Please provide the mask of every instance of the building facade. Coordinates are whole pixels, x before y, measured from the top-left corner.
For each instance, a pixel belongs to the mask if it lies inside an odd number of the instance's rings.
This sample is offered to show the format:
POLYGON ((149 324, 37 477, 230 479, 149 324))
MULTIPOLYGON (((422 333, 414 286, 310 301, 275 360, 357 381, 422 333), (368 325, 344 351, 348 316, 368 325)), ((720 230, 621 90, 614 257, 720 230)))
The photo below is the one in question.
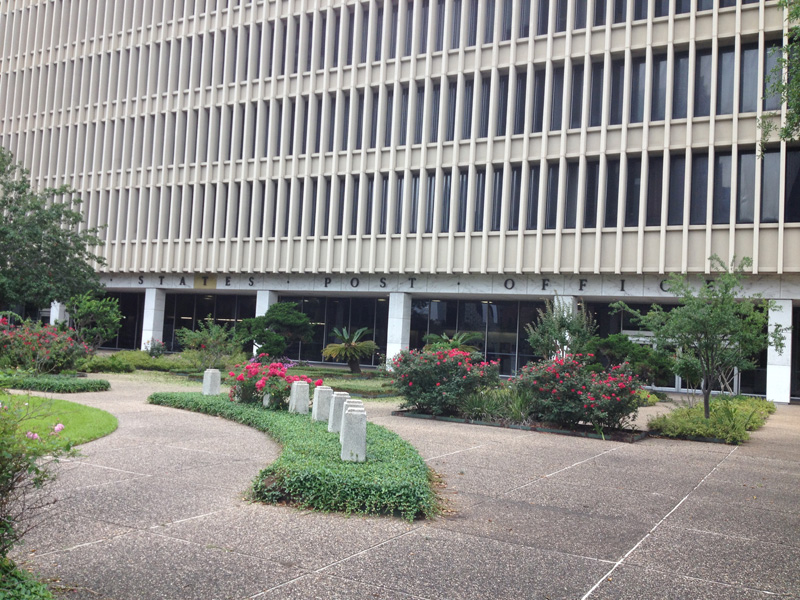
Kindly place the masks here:
MULTIPOLYGON (((0 144, 15 153, 41 187, 70 184, 83 196, 87 227, 104 226, 102 281, 121 301, 127 322, 114 346, 137 347, 153 338, 174 342, 174 331, 210 314, 223 323, 254 316, 279 299, 295 299, 316 325, 314 341, 291 349, 295 356, 318 361, 334 326, 369 326, 387 355, 421 343, 426 332, 481 331, 481 349, 509 375, 532 356, 523 331, 545 299, 557 295, 593 309, 605 333, 624 331, 647 337, 607 306, 619 298, 635 304, 671 303, 662 281, 672 272, 708 275, 711 258, 753 257, 750 289, 778 302, 770 321, 788 325, 798 322, 800 299, 800 145, 772 142, 760 156, 758 117, 784 110, 764 85, 787 30, 776 0, 370 0, 136 0, 90 3, 73 0, 6 0, 0 8, 0 144)), ((783 402, 800 395, 798 336, 794 331, 784 353, 765 352, 760 370, 742 375, 741 389, 783 402)))

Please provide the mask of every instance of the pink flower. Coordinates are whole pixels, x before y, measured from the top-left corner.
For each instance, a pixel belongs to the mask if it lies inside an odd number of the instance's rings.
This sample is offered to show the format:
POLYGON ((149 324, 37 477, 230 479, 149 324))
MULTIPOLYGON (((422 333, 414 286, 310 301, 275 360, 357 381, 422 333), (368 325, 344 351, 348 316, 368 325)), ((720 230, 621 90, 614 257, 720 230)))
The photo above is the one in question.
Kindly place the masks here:
POLYGON ((245 377, 244 374, 240 374, 236 377, 237 381, 244 381, 245 377))
POLYGON ((26 437, 29 439, 34 440, 38 440, 40 439, 37 433, 29 431, 26 433, 26 437))
POLYGON ((231 377, 235 377, 235 374, 232 370, 230 373, 229 371, 229 376, 231 377))
POLYGON ((315 386, 322 386, 323 384, 323 380, 320 378, 315 381, 315 386))
POLYGON ((55 425, 53 429, 54 433, 58 433, 64 429, 64 425, 60 423, 59 423, 55 425))

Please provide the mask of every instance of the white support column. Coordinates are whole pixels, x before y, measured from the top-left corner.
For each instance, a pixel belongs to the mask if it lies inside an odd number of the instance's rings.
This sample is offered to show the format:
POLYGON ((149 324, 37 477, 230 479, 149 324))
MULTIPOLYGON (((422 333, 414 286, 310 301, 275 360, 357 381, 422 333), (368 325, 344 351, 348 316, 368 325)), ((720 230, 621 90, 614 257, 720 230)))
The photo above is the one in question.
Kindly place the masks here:
MULTIPOLYGON (((783 352, 778 352, 773 347, 768 348, 767 367, 767 400, 776 403, 788 404, 790 399, 791 383, 791 346, 792 340, 790 331, 785 336, 783 352)), ((792 300, 774 300, 778 310, 770 310, 769 315, 769 328, 771 329, 777 324, 788 328, 792 326, 793 314, 792 300)))
POLYGON ((387 343, 386 352, 387 364, 390 364, 391 359, 402 350, 408 349, 410 340, 411 298, 411 294, 405 293, 390 293, 389 298, 389 309, 387 329, 387 343))
POLYGON ((166 291, 161 289, 151 288, 145 289, 145 301, 143 314, 142 343, 141 349, 145 351, 145 345, 153 339, 163 341, 163 333, 165 310, 165 305, 166 291))
POLYGON ((255 315, 257 317, 265 315, 270 306, 278 302, 278 292, 267 290, 261 290, 257 292, 255 315))
POLYGON ((52 301, 50 308, 50 314, 49 321, 50 325, 56 325, 57 322, 62 322, 66 321, 69 317, 68 313, 67 315, 65 304, 57 301, 52 301))

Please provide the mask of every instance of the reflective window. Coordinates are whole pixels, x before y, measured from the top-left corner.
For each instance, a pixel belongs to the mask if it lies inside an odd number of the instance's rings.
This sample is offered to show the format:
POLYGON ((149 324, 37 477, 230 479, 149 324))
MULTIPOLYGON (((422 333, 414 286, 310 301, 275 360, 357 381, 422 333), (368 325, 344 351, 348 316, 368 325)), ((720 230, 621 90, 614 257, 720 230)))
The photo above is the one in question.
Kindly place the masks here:
POLYGON ((672 115, 673 119, 687 118, 688 92, 689 64, 689 56, 688 52, 676 52, 674 56, 673 106, 672 115))
POLYGON ((646 79, 646 57, 637 57, 632 60, 631 71, 631 92, 630 123, 642 123, 644 116, 645 83, 646 79))
POLYGON ((547 193, 545 211, 545 229, 555 229, 557 225, 558 193, 559 183, 559 163, 548 164, 547 193))
POLYGON ((699 50, 696 54, 695 77, 694 108, 694 116, 709 116, 710 112, 711 90, 712 52, 709 48, 708 50, 699 50))
POLYGON ((516 231, 519 227, 519 216, 521 196, 522 178, 522 170, 521 166, 513 166, 511 169, 511 194, 509 206, 508 231, 516 231))
POLYGON ((577 64, 573 63, 572 74, 571 104, 570 117, 570 129, 576 129, 581 127, 582 115, 583 89, 584 69, 583 64, 577 64))
POLYGON ((619 188, 620 163, 619 159, 609 159, 607 162, 607 174, 606 187, 605 210, 604 227, 616 227, 617 223, 619 188))
POLYGON ((517 72, 515 105, 513 134, 520 134, 524 133, 526 89, 527 80, 525 71, 517 72))
POLYGON ((490 222, 491 231, 499 231, 501 224, 501 215, 503 200, 502 192, 503 184, 503 166, 496 166, 494 171, 493 178, 492 207, 490 222))
MULTIPOLYGON (((780 150, 771 150, 764 153, 762 160, 761 199, 761 204, 760 219, 762 223, 777 223, 779 219, 780 191, 780 150)), ((790 197, 787 194, 787 203, 790 197)))
POLYGON ((476 180, 475 183, 475 195, 474 216, 473 231, 483 231, 485 195, 485 176, 486 174, 484 169, 478 169, 475 173, 476 180))
POLYGON ((750 224, 754 222, 755 192, 756 166, 756 153, 754 152, 740 152, 738 158, 737 181, 736 219, 738 223, 750 224))
POLYGON ((594 127, 602 125, 603 105, 603 82, 604 66, 602 62, 592 63, 591 78, 590 116, 589 126, 594 127))
POLYGON ((610 116, 610 124, 622 124, 624 83, 624 59, 614 59, 611 64, 611 93, 610 116))
POLYGON ((642 159, 638 158, 628 158, 628 167, 626 193, 625 216, 625 227, 636 227, 639 223, 639 212, 641 185, 641 175, 642 159))
POLYGON ((691 194, 690 201, 690 225, 702 225, 706 223, 706 214, 708 187, 708 154, 698 154, 692 156, 691 194))
POLYGON ((714 186, 712 212, 712 224, 722 224, 729 223, 730 219, 731 179, 732 173, 731 168, 732 158, 730 153, 717 153, 715 158, 714 186))
POLYGON ((527 230, 533 230, 537 229, 538 219, 538 206, 540 171, 539 164, 530 166, 528 189, 526 227, 527 230))
POLYGON ((656 226, 661 225, 663 169, 663 156, 650 156, 648 163, 648 173, 646 207, 646 226, 656 226))
POLYGON ((564 229, 576 229, 579 182, 579 172, 580 162, 568 162, 567 167, 567 173, 566 190, 564 212, 564 229))
POLYGON ((650 121, 663 121, 665 118, 665 112, 667 89, 667 55, 653 55, 652 82, 651 112, 650 121))
POLYGON ((564 66, 553 68, 552 96, 551 111, 551 117, 550 130, 555 131, 560 130, 562 126, 563 100, 564 66))
POLYGON ((759 98, 758 86, 752 84, 758 80, 759 53, 758 50, 758 43, 754 44, 744 45, 741 48, 739 112, 756 112, 759 98))
POLYGON ((584 228, 595 228, 597 223, 597 209, 599 181, 599 169, 600 165, 599 160, 590 160, 586 162, 586 183, 584 207, 584 228))
MULTIPOLYGON (((734 71, 735 49, 732 47, 728 48, 720 48, 718 52, 717 95, 717 114, 732 114, 733 110, 734 88, 734 71)), ((753 79, 752 82, 758 81, 753 79)))
POLYGON ((676 155, 670 156, 670 174, 667 224, 671 226, 683 224, 684 203, 684 191, 686 164, 685 155, 676 155))

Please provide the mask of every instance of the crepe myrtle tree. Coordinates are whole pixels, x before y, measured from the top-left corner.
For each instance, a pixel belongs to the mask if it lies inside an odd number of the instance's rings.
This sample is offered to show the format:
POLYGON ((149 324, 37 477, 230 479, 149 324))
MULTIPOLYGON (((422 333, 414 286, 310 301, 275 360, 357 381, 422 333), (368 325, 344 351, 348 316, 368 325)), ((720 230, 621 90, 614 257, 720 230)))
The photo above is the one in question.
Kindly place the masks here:
POLYGON ((710 393, 717 384, 724 384, 728 374, 735 369, 744 370, 755 368, 755 358, 768 346, 782 352, 787 328, 776 324, 769 328, 769 311, 778 309, 775 303, 756 294, 749 296, 744 295, 742 283, 746 270, 753 265, 749 257, 727 265, 715 254, 710 259, 714 275, 708 279, 701 278, 695 286, 685 275, 672 274, 668 279, 667 289, 679 299, 679 305, 668 311, 656 304, 646 313, 631 309, 623 301, 612 305, 615 309, 628 311, 640 325, 652 332, 656 347, 674 349, 672 368, 680 376, 699 382, 703 398, 705 418, 710 418, 710 393))

